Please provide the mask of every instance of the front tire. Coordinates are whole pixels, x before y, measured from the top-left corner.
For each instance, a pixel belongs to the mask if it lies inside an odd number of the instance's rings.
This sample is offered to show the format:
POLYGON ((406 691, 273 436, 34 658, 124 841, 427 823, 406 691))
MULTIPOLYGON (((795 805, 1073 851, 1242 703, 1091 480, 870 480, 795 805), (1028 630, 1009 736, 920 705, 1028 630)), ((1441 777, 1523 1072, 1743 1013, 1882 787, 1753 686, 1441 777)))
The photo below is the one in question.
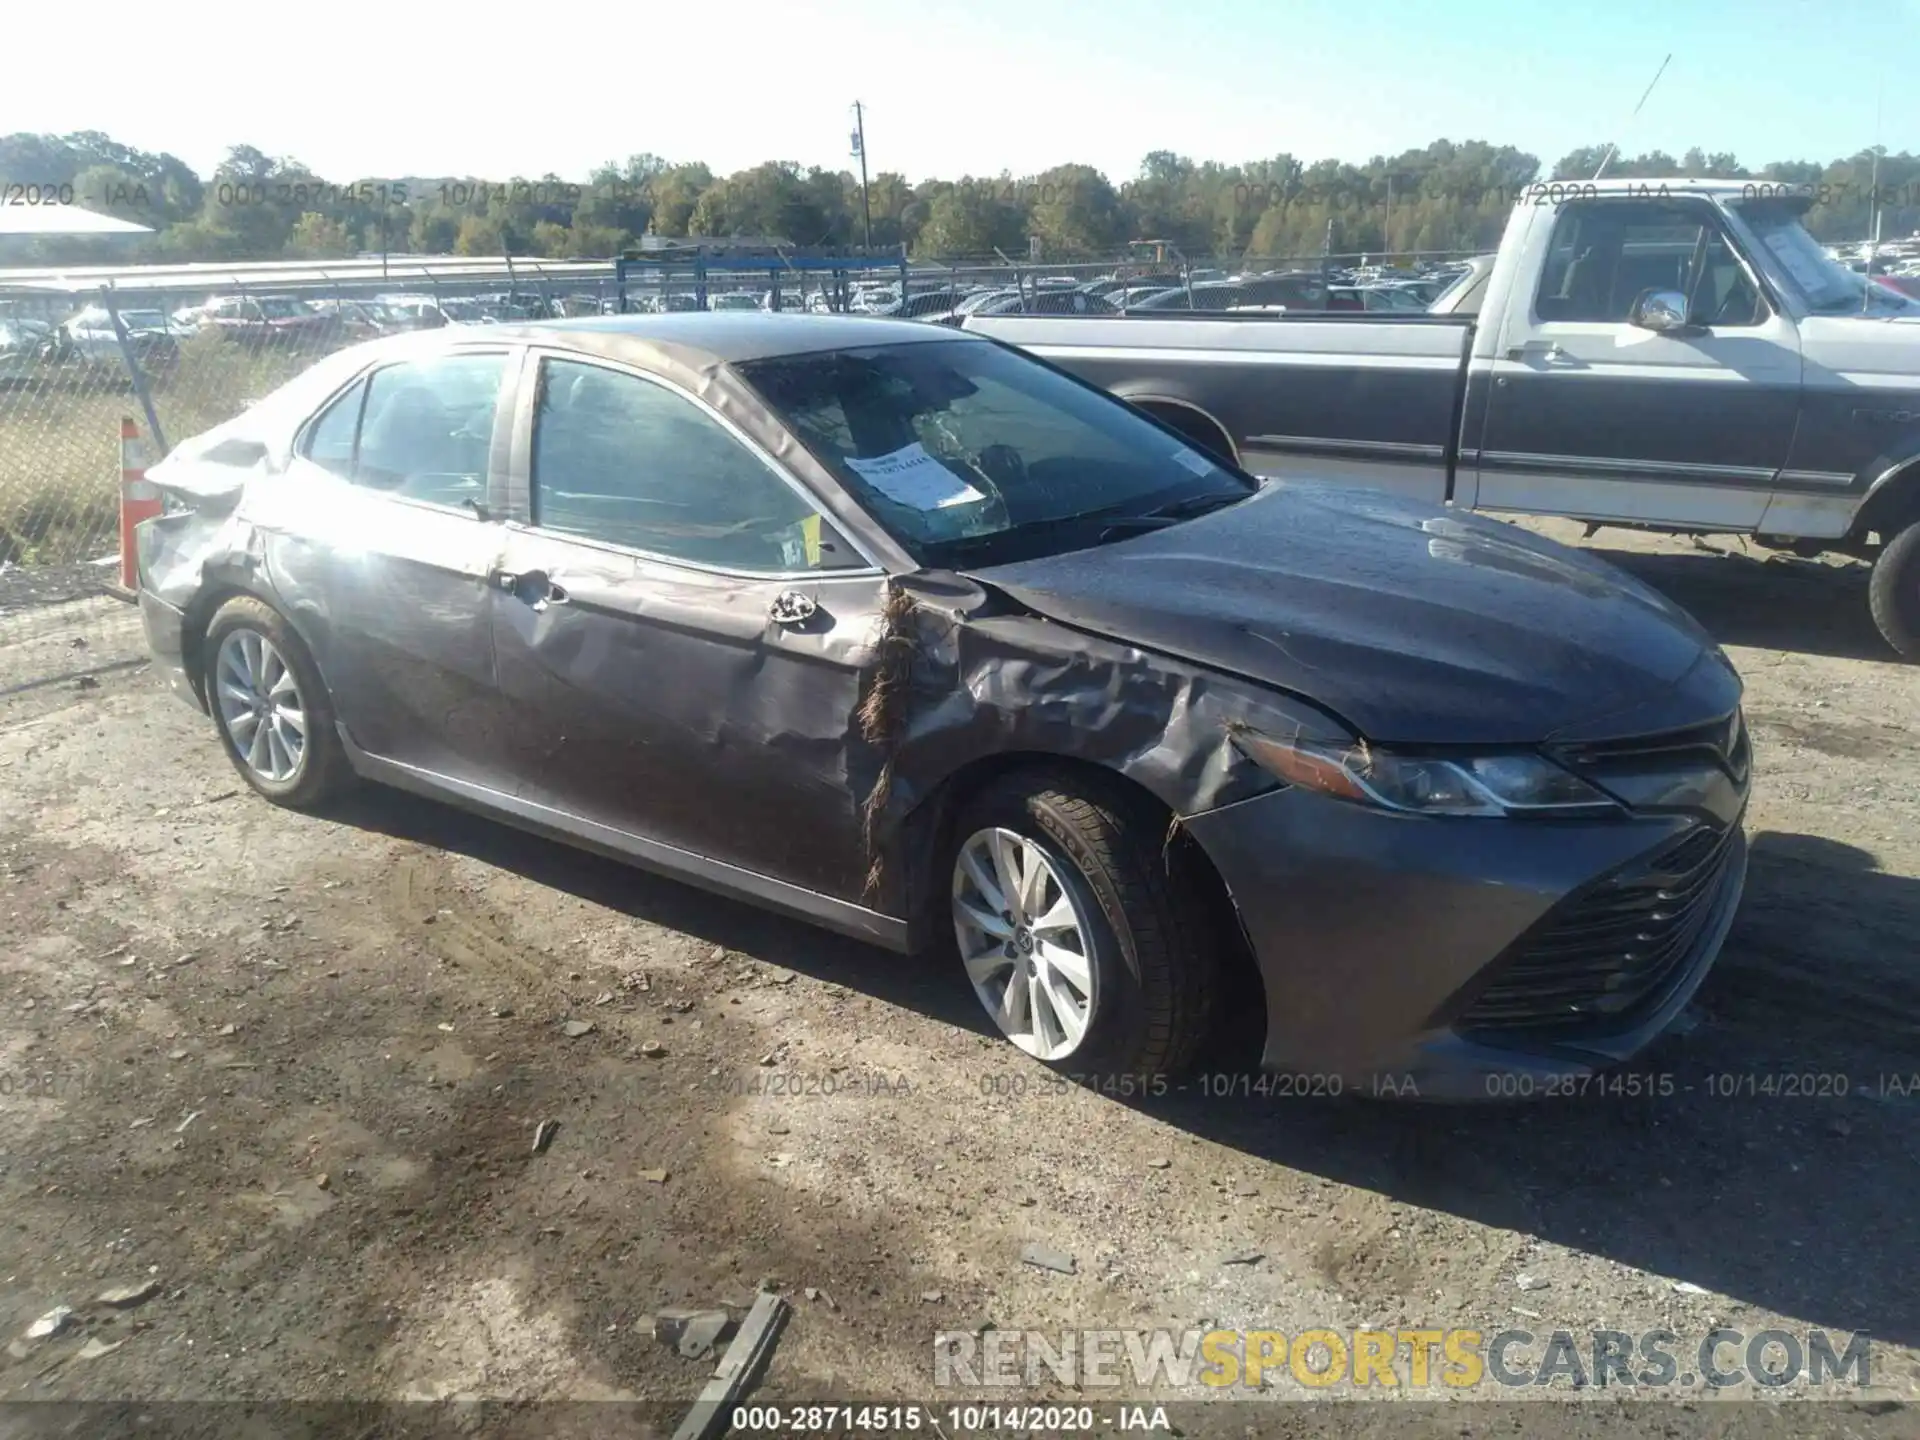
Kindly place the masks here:
POLYGON ((1001 1033, 1019 1048, 1057 1070, 1095 1081, 1109 1077, 1172 1078, 1190 1068, 1213 1023, 1218 970, 1193 878, 1169 837, 1167 812, 1121 786, 1068 771, 1018 772, 991 785, 960 810, 947 854, 956 952, 981 1003, 1001 1033))
POLYGON ((1869 589, 1871 612, 1877 628, 1892 647, 1907 659, 1920 660, 1920 520, 1915 520, 1884 545, 1872 568, 1869 589))
POLYGON ((337 732, 331 699, 307 648, 281 614, 259 599, 238 596, 219 607, 208 628, 201 652, 208 657, 203 678, 207 701, 230 761, 253 789, 272 802, 294 809, 313 809, 349 787, 353 777, 337 732))

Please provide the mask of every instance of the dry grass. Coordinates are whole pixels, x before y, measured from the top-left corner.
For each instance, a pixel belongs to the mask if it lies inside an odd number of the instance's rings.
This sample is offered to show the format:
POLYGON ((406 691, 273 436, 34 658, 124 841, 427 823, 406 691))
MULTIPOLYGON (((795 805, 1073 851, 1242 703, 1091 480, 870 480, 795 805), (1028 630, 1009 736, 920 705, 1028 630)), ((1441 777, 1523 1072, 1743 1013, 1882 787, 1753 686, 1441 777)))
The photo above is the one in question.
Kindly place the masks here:
MULTIPOLYGON (((62 365, 0 384, 0 561, 30 566, 77 563, 111 551, 117 546, 120 420, 132 416, 146 429, 140 404, 123 371, 113 366, 62 365)), ((174 443, 233 416, 249 401, 270 392, 312 362, 312 355, 251 350, 210 335, 194 337, 182 346, 178 364, 153 381, 152 394, 165 436, 174 443)))

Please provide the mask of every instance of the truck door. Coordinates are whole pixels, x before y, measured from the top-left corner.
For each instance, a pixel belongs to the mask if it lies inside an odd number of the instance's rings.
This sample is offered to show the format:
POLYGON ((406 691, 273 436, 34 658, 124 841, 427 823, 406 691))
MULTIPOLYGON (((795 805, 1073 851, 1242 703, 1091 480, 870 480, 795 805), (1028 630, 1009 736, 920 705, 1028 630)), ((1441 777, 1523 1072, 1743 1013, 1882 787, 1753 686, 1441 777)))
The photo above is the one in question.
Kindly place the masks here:
POLYGON ((1622 196, 1567 202, 1544 237, 1529 237, 1544 253, 1522 271, 1540 276, 1531 294, 1515 291, 1502 319, 1478 461, 1477 508, 1744 530, 1758 524, 1789 453, 1798 413, 1802 371, 1797 329, 1769 301, 1766 290, 1706 199, 1622 196), (1646 327, 1639 305, 1652 292, 1677 292, 1687 299, 1686 326, 1661 333, 1646 327))

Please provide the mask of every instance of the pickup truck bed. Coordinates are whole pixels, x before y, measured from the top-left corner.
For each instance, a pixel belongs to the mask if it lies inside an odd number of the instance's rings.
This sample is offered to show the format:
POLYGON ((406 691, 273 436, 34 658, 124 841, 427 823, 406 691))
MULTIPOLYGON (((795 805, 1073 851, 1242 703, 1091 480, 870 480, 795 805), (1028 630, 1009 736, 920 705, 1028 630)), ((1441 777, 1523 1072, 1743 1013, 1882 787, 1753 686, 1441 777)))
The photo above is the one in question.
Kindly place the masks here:
POLYGON ((1103 324, 1108 343, 1095 344, 1084 320, 1074 317, 984 316, 964 328, 1003 338, 1160 415, 1256 474, 1302 474, 1353 481, 1436 501, 1452 499, 1475 318, 1379 314, 1340 316, 1308 313, 1297 316, 1130 316, 1103 324))

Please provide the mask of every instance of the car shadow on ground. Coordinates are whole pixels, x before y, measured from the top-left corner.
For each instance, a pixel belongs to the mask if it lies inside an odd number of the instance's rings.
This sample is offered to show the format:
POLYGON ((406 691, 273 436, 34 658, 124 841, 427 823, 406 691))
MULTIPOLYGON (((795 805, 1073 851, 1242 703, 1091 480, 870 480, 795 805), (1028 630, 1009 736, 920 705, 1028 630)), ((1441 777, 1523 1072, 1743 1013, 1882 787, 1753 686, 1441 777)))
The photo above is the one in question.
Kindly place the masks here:
MULTIPOLYGON (((1920 1342, 1910 1280, 1920 1269, 1920 1229, 1910 1218, 1920 1127, 1920 1085, 1920 968, 1910 938, 1920 932, 1920 881, 1879 872, 1864 851, 1808 835, 1756 835, 1746 903, 1724 954, 1691 1013, 1693 1029, 1660 1042, 1602 1090, 1522 1103, 1450 1107, 1344 1098, 1335 1101, 1212 1096, 1195 1084, 1135 1107, 1152 1118, 1261 1160, 1591 1254, 1838 1332, 1864 1331, 1905 1345, 1920 1342)), ((371 787, 344 805, 337 818, 359 827, 466 855, 600 905, 976 1033, 992 1033, 963 977, 924 960, 895 955, 435 803, 371 787)), ((1208 1070, 1230 1075, 1257 1055, 1257 1036, 1227 1034, 1208 1070)))
POLYGON ((1723 538, 1701 543, 1711 548, 1682 553, 1613 549, 1606 546, 1604 531, 1586 548, 1649 584, 1688 611, 1723 645, 1772 649, 1844 658, 1892 662, 1898 659, 1873 624, 1868 603, 1868 567, 1861 564, 1829 564, 1748 548, 1723 538))

